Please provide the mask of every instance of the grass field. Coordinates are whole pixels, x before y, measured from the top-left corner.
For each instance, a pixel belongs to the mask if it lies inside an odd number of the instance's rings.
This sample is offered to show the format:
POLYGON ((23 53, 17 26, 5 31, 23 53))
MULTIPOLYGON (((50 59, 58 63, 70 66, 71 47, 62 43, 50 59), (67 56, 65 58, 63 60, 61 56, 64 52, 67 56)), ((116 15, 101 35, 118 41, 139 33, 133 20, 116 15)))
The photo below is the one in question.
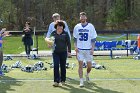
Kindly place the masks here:
MULTIPOLYGON (((131 56, 129 57, 123 57, 119 59, 111 59, 108 57, 96 57, 94 58, 96 62, 102 65, 106 65, 107 70, 98 70, 92 69, 92 71, 90 75, 91 81, 89 85, 86 81, 85 84, 85 88, 81 88, 77 85, 79 85, 79 79, 77 70, 78 68, 77 59, 76 61, 75 57, 68 59, 68 61, 71 66, 71 63, 76 63, 76 67, 72 70, 71 68, 67 69, 67 82, 66 80, 67 85, 60 87, 55 88, 52 86, 53 82, 53 69, 51 68, 50 67, 48 63, 52 62, 51 57, 42 58, 35 60, 33 60, 25 58, 15 58, 11 61, 4 61, 4 64, 10 65, 14 63, 18 60, 21 60, 23 66, 25 66, 28 64, 33 64, 39 61, 43 61, 48 69, 47 71, 40 71, 32 73, 23 72, 19 69, 18 68, 10 71, 10 72, 5 74, 5 76, 0 78, 0 93, 139 93, 140 83, 140 64, 139 60, 134 60, 131 56)), ((84 72, 85 74, 86 70, 84 67, 84 72)))

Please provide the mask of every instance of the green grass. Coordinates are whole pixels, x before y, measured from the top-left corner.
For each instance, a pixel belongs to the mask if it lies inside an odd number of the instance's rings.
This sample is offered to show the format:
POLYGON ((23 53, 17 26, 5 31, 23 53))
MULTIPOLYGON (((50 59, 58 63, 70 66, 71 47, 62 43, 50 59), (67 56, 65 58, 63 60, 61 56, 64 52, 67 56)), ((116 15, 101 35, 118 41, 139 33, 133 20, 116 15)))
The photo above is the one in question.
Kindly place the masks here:
MULTIPOLYGON (((12 37, 8 37, 4 38, 4 40, 3 49, 5 54, 15 54, 20 53, 24 51, 24 45, 21 39, 23 38, 20 36, 10 36, 12 37)), ((39 36, 38 43, 39 47, 38 45, 39 49, 40 50, 44 50, 48 49, 47 46, 47 44, 46 44, 43 36, 39 36)), ((36 46, 36 42, 34 46, 35 48, 36 46)))
MULTIPOLYGON (((31 65, 39 61, 39 60, 43 61, 48 69, 47 71, 40 71, 32 73, 30 73, 22 72, 19 68, 11 70, 10 72, 5 74, 5 76, 0 78, 0 80, 4 80, 2 81, 0 81, 0 93, 57 93, 55 92, 60 93, 139 93, 140 81, 140 80, 128 80, 129 77, 129 79, 136 78, 140 79, 140 64, 139 60, 133 60, 131 56, 129 57, 123 57, 119 59, 111 59, 108 57, 96 57, 94 58, 96 62, 107 67, 107 70, 98 70, 92 69, 92 71, 90 74, 90 78, 92 78, 91 83, 89 84, 85 82, 85 87, 83 88, 81 88, 77 85, 79 85, 79 79, 77 70, 78 68, 78 64, 76 58, 74 57, 70 59, 68 59, 68 61, 70 64, 71 66, 71 63, 76 63, 76 66, 73 71, 71 68, 67 69, 67 82, 66 80, 67 85, 62 87, 55 88, 52 86, 53 82, 53 69, 49 67, 49 65, 48 63, 52 62, 52 58, 49 57, 37 59, 38 60, 33 60, 25 58, 14 58, 14 60, 10 61, 4 61, 5 64, 10 65, 14 63, 18 60, 21 60, 23 64, 21 65, 26 66, 27 64, 31 64, 31 65), (29 81, 17 81, 20 79, 25 79, 29 81), (29 80, 31 79, 44 79, 40 81, 34 80, 29 80), (118 79, 127 79, 125 80, 116 80, 118 79), (107 80, 109 79, 115 79, 113 80, 107 80), (8 81, 9 80, 15 80, 13 81, 8 81), (8 80, 7 81, 3 81, 6 80, 8 80)), ((86 70, 84 67, 84 72, 85 74, 86 70)))
MULTIPOLYGON (((12 37, 8 37, 4 38, 3 48, 4 54, 17 54, 22 52, 26 50, 24 50, 24 45, 21 39, 23 38, 20 36, 10 36, 12 37)), ((50 48, 48 48, 47 43, 45 41, 43 36, 38 36, 38 46, 39 50, 50 50, 50 48)), ((72 43, 71 42, 72 45, 72 49, 74 49, 73 42, 73 40, 71 41, 72 43)), ((34 45, 35 43, 34 47, 36 48, 36 38, 35 40, 34 38, 35 42, 34 45)))

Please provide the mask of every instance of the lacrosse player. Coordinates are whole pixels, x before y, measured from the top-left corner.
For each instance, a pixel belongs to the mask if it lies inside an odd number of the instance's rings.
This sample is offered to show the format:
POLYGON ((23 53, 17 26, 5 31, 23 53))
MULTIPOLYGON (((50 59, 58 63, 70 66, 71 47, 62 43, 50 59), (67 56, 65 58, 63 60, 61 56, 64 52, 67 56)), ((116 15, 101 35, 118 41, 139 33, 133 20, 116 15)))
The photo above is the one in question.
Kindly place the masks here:
POLYGON ((96 31, 94 27, 91 23, 89 23, 86 21, 87 19, 86 13, 85 12, 81 12, 80 15, 80 22, 82 23, 79 23, 75 26, 73 31, 74 41, 74 45, 77 56, 77 59, 79 63, 79 67, 78 71, 80 79, 80 85, 78 86, 82 87, 84 86, 83 75, 83 61, 85 60, 87 63, 87 67, 86 80, 89 81, 89 74, 91 70, 92 66, 93 55, 95 42, 97 35, 96 31))

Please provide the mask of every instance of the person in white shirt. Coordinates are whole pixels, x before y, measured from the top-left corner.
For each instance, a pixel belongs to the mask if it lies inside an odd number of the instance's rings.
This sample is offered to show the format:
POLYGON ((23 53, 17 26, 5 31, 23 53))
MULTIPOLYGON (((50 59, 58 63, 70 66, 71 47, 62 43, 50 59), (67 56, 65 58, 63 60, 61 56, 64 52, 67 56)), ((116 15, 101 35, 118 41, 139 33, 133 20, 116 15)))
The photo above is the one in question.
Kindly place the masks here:
MULTIPOLYGON (((53 20, 52 24, 51 22, 48 29, 47 36, 45 37, 50 38, 51 33, 56 30, 54 27, 55 24, 57 20, 60 20, 60 15, 58 13, 54 13, 52 16, 53 20)), ((65 27, 64 31, 68 32, 70 39, 71 41, 71 36, 69 28, 66 22, 64 21, 63 21, 65 25, 65 27)))
POLYGON ((79 23, 75 26, 73 31, 74 41, 74 45, 76 53, 77 59, 79 63, 79 67, 78 71, 80 79, 80 85, 78 86, 82 87, 84 86, 83 75, 83 61, 85 60, 87 63, 87 67, 86 80, 89 81, 89 74, 91 70, 92 66, 93 55, 95 43, 97 35, 96 31, 94 27, 91 23, 89 23, 86 21, 87 19, 86 13, 85 12, 81 12, 80 15, 80 22, 82 23, 79 23))

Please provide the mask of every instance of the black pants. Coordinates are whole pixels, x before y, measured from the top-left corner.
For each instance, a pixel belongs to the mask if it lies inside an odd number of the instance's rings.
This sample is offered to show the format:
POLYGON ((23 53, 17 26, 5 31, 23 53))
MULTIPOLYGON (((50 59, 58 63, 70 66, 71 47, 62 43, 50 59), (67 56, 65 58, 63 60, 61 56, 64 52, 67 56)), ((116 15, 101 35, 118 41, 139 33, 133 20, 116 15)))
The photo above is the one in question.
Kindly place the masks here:
POLYGON ((3 53, 0 49, 0 70, 2 65, 3 59, 3 53))
POLYGON ((67 56, 67 52, 61 52, 59 53, 53 53, 53 57, 54 67, 54 82, 58 82, 57 83, 61 82, 65 82, 66 80, 66 62, 67 56), (59 70, 59 64, 60 66, 60 73, 59 70))
POLYGON ((25 49, 26 55, 30 55, 31 47, 30 45, 25 45, 25 49))

